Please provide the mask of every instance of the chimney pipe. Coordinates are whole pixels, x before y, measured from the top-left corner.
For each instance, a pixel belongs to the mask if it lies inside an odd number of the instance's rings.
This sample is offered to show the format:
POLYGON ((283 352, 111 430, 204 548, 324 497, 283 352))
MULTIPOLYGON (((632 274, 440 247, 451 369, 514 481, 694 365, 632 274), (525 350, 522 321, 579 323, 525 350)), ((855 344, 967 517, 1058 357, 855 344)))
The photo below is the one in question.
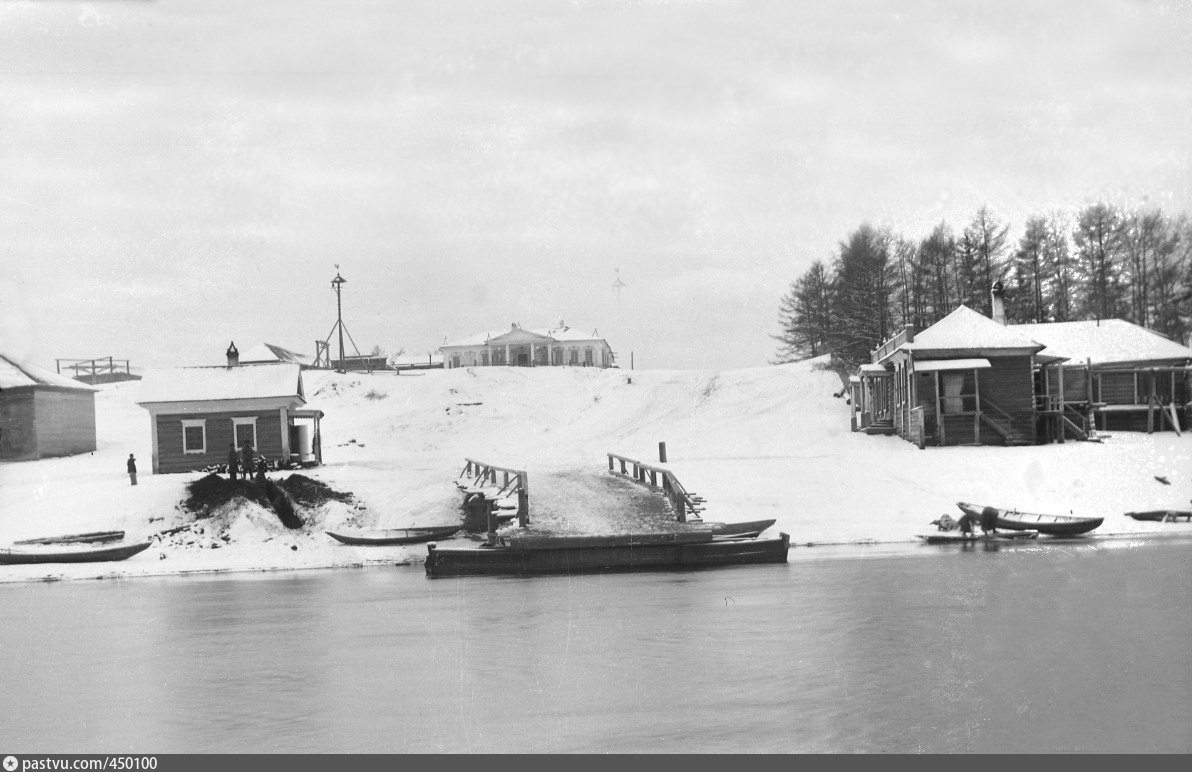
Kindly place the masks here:
POLYGON ((992 319, 996 322, 1002 325, 1006 325, 1005 305, 1004 298, 1005 294, 1004 287, 1001 280, 994 282, 991 290, 992 314, 992 319))
POLYGON ((235 346, 233 340, 230 344, 226 352, 227 362, 227 367, 234 367, 239 365, 239 353, 235 346))

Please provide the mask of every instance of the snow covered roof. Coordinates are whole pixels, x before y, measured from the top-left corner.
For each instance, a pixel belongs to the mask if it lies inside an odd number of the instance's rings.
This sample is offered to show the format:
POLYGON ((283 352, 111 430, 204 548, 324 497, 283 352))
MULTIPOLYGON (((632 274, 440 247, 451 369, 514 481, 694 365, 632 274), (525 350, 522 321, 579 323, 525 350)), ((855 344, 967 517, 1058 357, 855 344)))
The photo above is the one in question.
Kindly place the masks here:
POLYGON ((981 369, 992 368, 991 363, 985 358, 970 358, 968 359, 926 360, 919 360, 914 363, 914 371, 919 372, 927 372, 961 370, 981 369))
POLYGON ((1093 364, 1121 363, 1151 360, 1171 360, 1192 359, 1192 349, 1175 342, 1143 327, 1121 319, 1009 325, 1008 329, 1033 339, 1046 346, 1044 354, 1068 358, 1072 364, 1083 363, 1090 359, 1093 364))
POLYGON ((1028 349, 1034 351, 1041 350, 1044 346, 1025 334, 1013 330, 966 306, 962 305, 942 319, 916 335, 912 343, 903 344, 900 348, 912 350, 919 353, 935 350, 949 350, 1028 349))
POLYGON ((162 402, 176 402, 295 397, 304 404, 300 366, 290 363, 243 365, 232 367, 201 367, 146 371, 140 386, 139 404, 162 402))
POLYGON ((0 389, 11 389, 36 386, 44 386, 93 392, 98 389, 67 376, 0 354, 0 389))
POLYGON ((593 341, 603 340, 596 329, 589 333, 564 325, 555 328, 531 329, 513 326, 509 329, 480 333, 448 343, 443 344, 442 348, 478 346, 482 346, 494 339, 520 332, 551 339, 560 342, 593 341))
POLYGON ((392 355, 388 359, 388 364, 393 367, 427 365, 436 363, 443 364, 443 355, 440 353, 428 353, 423 355, 413 354, 392 355))
POLYGON ((313 357, 295 352, 276 345, 265 343, 259 343, 240 355, 239 360, 241 364, 258 363, 291 362, 311 367, 314 361, 313 357))

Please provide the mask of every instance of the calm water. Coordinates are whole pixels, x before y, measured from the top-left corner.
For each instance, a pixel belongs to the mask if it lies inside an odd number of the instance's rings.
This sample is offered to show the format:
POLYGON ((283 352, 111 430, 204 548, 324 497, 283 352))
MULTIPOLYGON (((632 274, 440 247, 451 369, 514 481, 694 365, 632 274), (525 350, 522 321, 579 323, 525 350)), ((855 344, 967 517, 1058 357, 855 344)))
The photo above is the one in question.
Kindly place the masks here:
POLYGON ((425 579, 420 567, 255 576, 88 581, 0 586, 0 752, 139 752, 504 752, 1183 751, 1192 746, 1192 540, 1087 540, 983 550, 925 546, 896 555, 833 557, 825 550, 793 549, 791 564, 695 572, 521 579, 425 579))

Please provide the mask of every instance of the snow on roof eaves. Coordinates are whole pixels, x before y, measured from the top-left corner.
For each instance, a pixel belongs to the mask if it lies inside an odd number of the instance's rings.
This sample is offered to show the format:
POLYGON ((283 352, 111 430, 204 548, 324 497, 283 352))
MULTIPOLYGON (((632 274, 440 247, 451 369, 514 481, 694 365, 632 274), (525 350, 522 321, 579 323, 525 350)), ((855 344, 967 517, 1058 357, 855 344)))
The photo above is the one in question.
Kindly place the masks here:
MULTIPOLYGON (((568 327, 549 329, 534 329, 516 328, 532 334, 550 338, 559 342, 602 341, 595 331, 590 334, 568 327)), ((492 339, 509 334, 513 329, 478 334, 444 344, 441 348, 483 346, 492 339)))
POLYGON ((240 356, 239 361, 244 364, 255 363, 292 362, 309 365, 313 363, 313 358, 272 344, 264 343, 258 343, 240 356))
POLYGON ((1121 319, 1010 325, 1010 328, 1045 345, 1044 353, 1068 359, 1071 364, 1083 364, 1087 361, 1097 364, 1154 360, 1169 360, 1192 359, 1192 349, 1170 340, 1150 330, 1121 319))
POLYGON ((146 371, 140 386, 138 404, 162 402, 181 402, 265 398, 294 398, 305 402, 298 391, 302 372, 296 363, 245 365, 233 367, 201 367, 146 371))
POLYGON ((962 305, 953 312, 915 336, 913 342, 904 344, 898 348, 919 352, 935 350, 950 350, 1029 349, 1035 351, 1042 349, 1044 345, 962 305))
POLYGON ((38 386, 43 386, 82 391, 94 392, 100 389, 83 383, 74 379, 25 362, 18 362, 0 354, 0 389, 11 389, 38 386))

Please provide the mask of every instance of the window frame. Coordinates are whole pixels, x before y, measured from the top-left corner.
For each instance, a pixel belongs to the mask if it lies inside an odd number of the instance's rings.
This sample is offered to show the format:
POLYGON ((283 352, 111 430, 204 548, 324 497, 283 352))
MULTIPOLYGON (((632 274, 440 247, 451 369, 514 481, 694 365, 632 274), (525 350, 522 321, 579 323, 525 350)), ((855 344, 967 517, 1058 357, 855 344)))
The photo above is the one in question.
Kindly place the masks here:
POLYGON ((243 448, 243 443, 239 433, 241 426, 252 426, 252 449, 254 453, 258 450, 258 441, 257 422, 258 416, 252 416, 250 417, 232 417, 232 422, 233 440, 235 447, 239 449, 243 448))
POLYGON ((201 455, 206 454, 207 450, 206 433, 206 419, 181 419, 182 431, 182 447, 184 455, 201 455), (199 428, 201 431, 202 447, 196 449, 188 447, 187 434, 187 429, 199 428))

